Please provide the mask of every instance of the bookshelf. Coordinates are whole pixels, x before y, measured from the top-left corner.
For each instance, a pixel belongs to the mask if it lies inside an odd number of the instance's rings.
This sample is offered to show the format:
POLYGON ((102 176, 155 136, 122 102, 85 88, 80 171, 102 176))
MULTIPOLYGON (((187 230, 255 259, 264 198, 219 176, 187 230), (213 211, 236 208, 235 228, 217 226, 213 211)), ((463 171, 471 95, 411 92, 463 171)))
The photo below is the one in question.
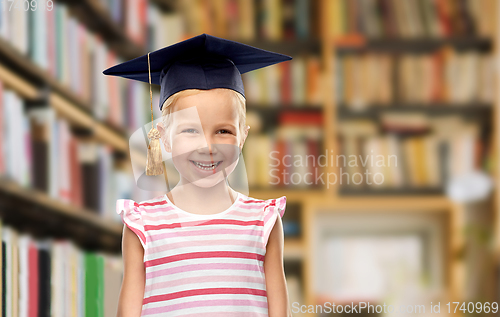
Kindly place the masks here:
MULTIPOLYGON (((117 20, 102 1, 55 1, 53 12, 39 10, 35 13, 9 12, 2 6, 0 22, 0 215, 1 220, 0 229, 3 244, 4 272, 1 283, 5 287, 1 297, 3 314, 15 316, 28 310, 28 289, 30 314, 41 316, 60 315, 116 316, 116 308, 123 270, 120 255, 123 225, 103 197, 96 200, 97 186, 90 197, 87 189, 75 186, 80 181, 75 178, 62 177, 72 161, 84 170, 77 173, 71 172, 71 177, 89 172, 88 162, 80 161, 78 146, 85 145, 90 153, 95 147, 102 163, 100 172, 105 171, 108 187, 121 176, 123 183, 134 183, 126 161, 145 162, 145 154, 129 148, 129 133, 138 125, 129 118, 113 120, 100 108, 110 100, 97 99, 89 71, 93 67, 96 75, 102 76, 101 71, 122 59, 132 59, 146 52, 146 37, 130 34, 129 17, 117 20), (40 144, 33 141, 40 136, 32 128, 29 113, 34 109, 48 113, 53 111, 56 120, 49 128, 60 133, 48 134, 47 147, 49 153, 34 152, 36 160, 26 158, 18 154, 40 150, 40 144), (41 189, 35 175, 41 171, 35 160, 53 164, 56 157, 59 164, 46 169, 61 171, 44 177, 47 188, 41 189), (80 57, 78 66, 65 64, 68 60, 55 58, 55 50, 60 56, 80 57), (70 154, 62 145, 58 152, 54 151, 56 142, 68 142, 75 151, 70 154), (89 58, 90 54, 101 59, 101 65, 89 58), (63 126, 67 128, 66 141, 61 138, 63 126), (47 33, 38 33, 34 27, 35 23, 47 33), (91 197, 94 201, 95 208, 86 206, 91 197), (62 30, 66 33, 54 35, 51 31, 62 30), (39 278, 28 277, 38 270, 39 278), (35 42, 36 34, 44 40, 35 42), (76 54, 83 42, 85 46, 76 54), (14 107, 22 108, 13 112, 14 107)), ((140 108, 150 100, 146 96, 146 85, 124 87, 114 81, 106 93, 116 97, 120 95, 119 89, 133 91, 135 95, 128 95, 140 108), (140 88, 144 91, 141 99, 140 88)), ((124 198, 137 195, 136 200, 146 199, 144 193, 129 192, 116 195, 124 198)), ((140 113, 128 106, 127 113, 141 120, 140 113)), ((139 12, 146 14, 147 2, 142 2, 139 12)), ((107 87, 107 82, 98 81, 100 86, 107 87)), ((109 191, 100 185, 98 191, 109 191)), ((146 29, 146 20, 140 23, 146 29)))
POLYGON ((254 41, 242 40, 239 42, 249 45, 257 47, 262 49, 271 51, 291 56, 296 56, 303 53, 319 53, 321 48, 321 42, 317 39, 301 39, 297 40, 284 40, 280 41, 262 40, 254 41))
MULTIPOLYGON (((381 214, 389 212, 417 214, 434 213, 444 215, 446 237, 444 258, 446 270, 444 300, 457 301, 466 299, 468 271, 463 257, 465 242, 468 238, 465 229, 467 225, 467 206, 450 200, 440 188, 389 188, 369 190, 354 190, 347 188, 336 188, 332 196, 316 200, 308 200, 304 205, 304 245, 309 247, 305 252, 304 259, 314 259, 313 247, 317 240, 313 240, 314 232, 314 221, 319 214, 324 213, 334 216, 345 214, 368 213, 381 214)), ((362 37, 343 32, 345 25, 350 25, 344 18, 340 19, 343 24, 337 24, 332 16, 345 9, 346 2, 340 1, 327 3, 323 0, 322 5, 325 10, 322 16, 324 49, 323 60, 326 74, 336 74, 341 65, 332 56, 344 56, 375 53, 406 54, 428 54, 444 47, 458 51, 474 51, 497 56, 499 7, 495 1, 485 2, 489 9, 484 15, 484 20, 489 22, 488 32, 484 32, 484 24, 478 36, 449 36, 445 38, 392 38, 362 37), (329 16, 327 5, 340 7, 331 8, 329 16)), ((498 90, 494 94, 494 100, 487 102, 474 100, 469 103, 456 104, 448 102, 419 103, 395 102, 378 104, 369 102, 361 109, 351 109, 336 96, 337 88, 325 92, 325 111, 331 119, 330 133, 336 136, 341 122, 354 119, 379 121, 384 113, 420 113, 430 117, 451 115, 474 120, 484 128, 481 137, 490 149, 481 166, 498 182, 498 171, 497 164, 493 162, 494 168, 486 162, 496 160, 498 151, 498 90)), ((305 291, 308 305, 320 304, 333 298, 324 298, 315 293, 314 277, 313 273, 318 260, 305 261, 306 282, 305 291)), ((496 220, 498 206, 487 205, 488 213, 493 212, 496 220)), ((491 291, 481 300, 494 300, 498 295, 491 291)), ((498 187, 492 196, 498 205, 498 187)), ((490 79, 496 83, 498 76, 496 70, 490 79)), ((495 236, 498 237, 498 221, 495 220, 495 236)), ((494 276, 495 272, 491 268, 486 276, 494 276)), ((336 87, 330 80, 326 87, 336 87)), ((335 147, 336 153, 340 153, 339 148, 335 147)), ((496 259, 495 266, 499 265, 496 259)))
POLYGON ((102 218, 87 210, 70 206, 50 197, 43 193, 38 191, 25 189, 10 181, 6 180, 2 180, 0 184, 1 218, 6 222, 12 224, 18 228, 25 228, 38 236, 69 237, 78 242, 81 247, 90 250, 103 250, 111 252, 115 252, 120 249, 121 237, 123 226, 114 222, 103 221, 102 218), (9 212, 12 206, 21 206, 16 208, 17 212, 9 212), (90 232, 94 233, 91 235, 87 234, 90 232), (64 223, 64 227, 60 225, 64 223))
POLYGON ((368 39, 361 41, 359 41, 357 45, 340 46, 336 49, 340 53, 352 53, 366 51, 382 51, 405 52, 420 52, 418 53, 433 51, 444 46, 450 46, 460 50, 474 49, 484 51, 489 51, 492 46, 492 42, 491 38, 478 36, 480 37, 470 37, 466 38, 462 37, 453 37, 437 39, 428 39, 430 38, 422 39, 368 39))

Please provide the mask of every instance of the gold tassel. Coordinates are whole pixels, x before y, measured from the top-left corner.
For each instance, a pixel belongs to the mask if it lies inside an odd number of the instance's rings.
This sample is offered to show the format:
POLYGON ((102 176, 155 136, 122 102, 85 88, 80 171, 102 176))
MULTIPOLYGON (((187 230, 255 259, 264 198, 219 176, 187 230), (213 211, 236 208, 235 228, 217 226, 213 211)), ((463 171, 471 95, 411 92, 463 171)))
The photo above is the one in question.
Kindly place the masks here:
POLYGON ((148 137, 150 140, 148 148, 147 157, 146 171, 146 175, 159 175, 163 173, 163 164, 161 148, 160 143, 160 134, 158 130, 153 127, 148 134, 148 137))
POLYGON ((149 76, 150 90, 151 110, 151 114, 152 128, 148 134, 148 138, 150 141, 148 147, 146 167, 146 175, 150 176, 154 176, 159 175, 163 173, 163 164, 162 153, 160 143, 160 134, 158 130, 154 126, 153 113, 152 102, 151 79, 150 67, 149 52, 148 54, 148 64, 149 76))

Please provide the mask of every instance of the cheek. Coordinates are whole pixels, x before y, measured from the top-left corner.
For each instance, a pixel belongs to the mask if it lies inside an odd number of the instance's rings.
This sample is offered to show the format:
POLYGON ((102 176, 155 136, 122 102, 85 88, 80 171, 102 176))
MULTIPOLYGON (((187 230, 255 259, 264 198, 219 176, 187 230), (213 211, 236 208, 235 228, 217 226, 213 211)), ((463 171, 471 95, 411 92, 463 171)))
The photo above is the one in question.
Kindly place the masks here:
POLYGON ((175 137, 171 140, 172 142, 172 150, 175 151, 181 151, 184 149, 189 148, 189 142, 182 137, 175 137))
POLYGON ((230 137, 222 138, 218 139, 218 140, 217 144, 232 145, 236 146, 237 144, 238 146, 238 138, 233 136, 234 137, 230 137))
POLYGON ((200 136, 195 136, 187 134, 178 134, 172 138, 172 152, 183 153, 184 153, 195 150, 196 149, 204 146, 204 138, 200 136))
POLYGON ((230 143, 224 144, 219 145, 218 148, 219 149, 221 153, 228 162, 232 162, 236 161, 239 155, 239 149, 238 145, 235 141, 234 143, 230 143))
POLYGON ((195 149, 190 141, 185 137, 178 137, 173 137, 171 145, 172 145, 171 151, 172 159, 175 165, 180 169, 186 163, 188 158, 195 149))

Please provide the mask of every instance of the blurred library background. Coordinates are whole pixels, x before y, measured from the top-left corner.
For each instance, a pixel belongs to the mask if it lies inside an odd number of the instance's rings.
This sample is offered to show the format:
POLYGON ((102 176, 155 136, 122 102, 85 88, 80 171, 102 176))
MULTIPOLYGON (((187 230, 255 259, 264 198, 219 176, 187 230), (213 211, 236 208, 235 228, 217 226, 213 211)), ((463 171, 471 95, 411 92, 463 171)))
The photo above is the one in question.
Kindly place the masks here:
MULTIPOLYGON (((103 69, 202 33, 206 33, 292 56, 293 60, 242 75, 247 98, 247 122, 252 128, 243 149, 251 197, 266 199, 287 195, 287 208, 283 221, 285 238, 284 265, 293 316, 333 316, 313 305, 367 303, 407 308, 396 316, 440 315, 429 308, 440 302, 441 315, 498 315, 500 251, 499 193, 498 148, 499 137, 498 58, 500 4, 495 0, 131 0, 58 0, 0 1, 0 229, 2 241, 1 285, 2 316, 115 316, 122 277, 121 240, 123 225, 114 207, 117 199, 128 198, 139 202, 162 194, 137 188, 130 161, 134 155, 144 162, 146 153, 129 150, 129 136, 149 120, 149 84, 102 75, 103 69)), ((153 105, 158 104, 159 86, 153 86, 153 105)), ((390 315, 364 309, 360 315, 390 315)))

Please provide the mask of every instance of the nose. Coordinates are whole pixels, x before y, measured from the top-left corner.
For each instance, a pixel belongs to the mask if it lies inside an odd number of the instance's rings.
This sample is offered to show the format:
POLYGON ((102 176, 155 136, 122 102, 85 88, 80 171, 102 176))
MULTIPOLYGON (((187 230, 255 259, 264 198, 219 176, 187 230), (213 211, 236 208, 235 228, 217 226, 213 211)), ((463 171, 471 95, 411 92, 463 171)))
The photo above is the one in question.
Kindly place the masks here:
POLYGON ((211 143, 212 142, 207 142, 207 147, 209 152, 212 153, 215 151, 216 151, 216 147, 215 144, 211 143))
POLYGON ((202 145, 202 147, 198 148, 198 152, 201 154, 208 152, 208 154, 213 154, 217 153, 217 148, 214 141, 210 135, 206 135, 205 138, 205 144, 202 145))

